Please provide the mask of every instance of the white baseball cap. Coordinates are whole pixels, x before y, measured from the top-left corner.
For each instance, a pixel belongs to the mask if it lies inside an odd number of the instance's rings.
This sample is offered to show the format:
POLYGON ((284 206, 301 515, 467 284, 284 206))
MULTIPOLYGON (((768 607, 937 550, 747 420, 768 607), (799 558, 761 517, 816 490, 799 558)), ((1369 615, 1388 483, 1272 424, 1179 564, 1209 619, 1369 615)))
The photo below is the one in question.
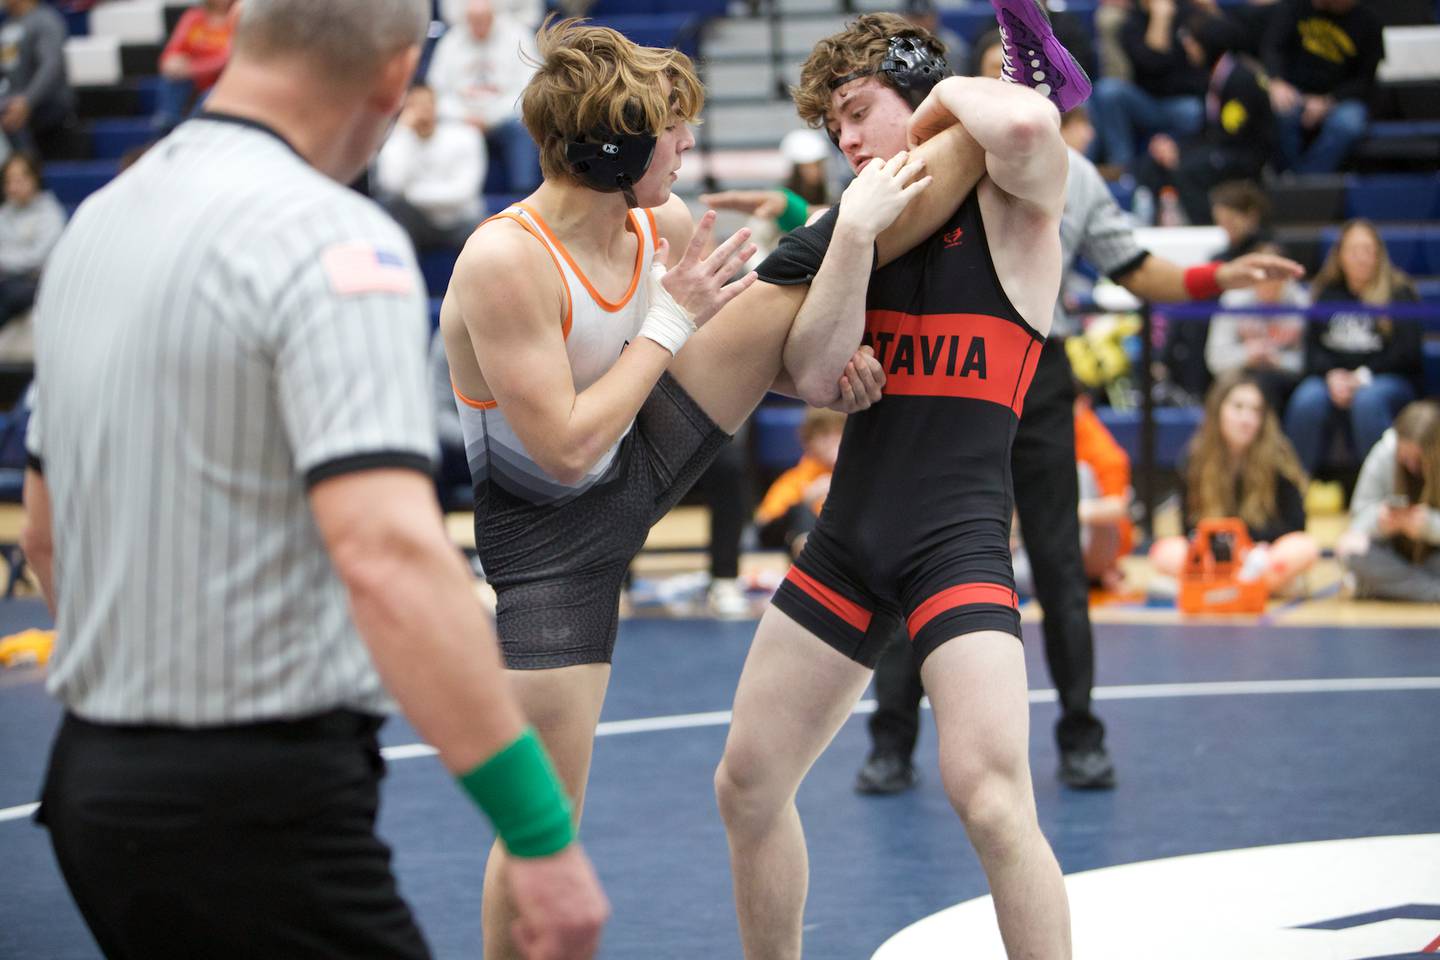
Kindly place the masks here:
POLYGON ((823 160, 830 156, 830 145, 820 133, 810 129, 793 130, 784 136, 780 145, 781 154, 792 164, 810 163, 823 160))

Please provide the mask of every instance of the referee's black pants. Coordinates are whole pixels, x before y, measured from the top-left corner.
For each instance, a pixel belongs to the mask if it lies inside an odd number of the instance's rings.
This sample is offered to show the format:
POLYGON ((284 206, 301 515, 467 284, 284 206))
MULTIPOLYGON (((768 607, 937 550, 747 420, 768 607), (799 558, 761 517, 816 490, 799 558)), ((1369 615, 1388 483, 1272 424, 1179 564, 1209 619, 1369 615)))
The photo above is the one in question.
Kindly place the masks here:
POLYGON ((67 715, 54 744, 38 819, 49 828, 54 850, 72 895, 104 954, 112 960, 171 958, 429 958, 429 952, 405 902, 400 898, 390 868, 390 851, 374 832, 383 765, 376 738, 381 718, 337 710, 304 720, 199 730, 95 724, 67 715))
MULTIPOLYGON (((1063 709, 1056 727, 1057 744, 1062 752, 1096 749, 1103 744, 1104 726, 1091 710, 1091 692, 1094 681, 1094 646, 1088 611, 1088 585, 1080 546, 1074 424, 1074 381, 1062 338, 1052 337, 1046 342, 1025 402, 1012 453, 1013 486, 1022 534, 1033 568, 1037 601, 1044 612, 1043 630, 1047 663, 1063 709)), ((869 723, 874 751, 912 755, 918 733, 918 706, 923 692, 907 638, 902 634, 888 647, 877 666, 875 678, 877 708, 869 723)))

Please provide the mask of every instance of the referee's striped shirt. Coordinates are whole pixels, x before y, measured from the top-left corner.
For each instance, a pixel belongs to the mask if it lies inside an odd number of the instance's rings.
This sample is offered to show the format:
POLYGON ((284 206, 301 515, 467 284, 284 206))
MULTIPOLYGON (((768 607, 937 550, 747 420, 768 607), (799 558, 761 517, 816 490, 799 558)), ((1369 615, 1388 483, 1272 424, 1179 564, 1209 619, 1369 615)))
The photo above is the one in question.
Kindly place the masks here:
POLYGON ((390 705, 347 611, 347 600, 308 508, 307 489, 319 480, 356 469, 394 465, 428 471, 437 451, 425 366, 428 325, 421 280, 408 239, 375 205, 312 170, 276 133, 243 119, 208 115, 185 124, 79 210, 49 263, 37 304, 37 402, 27 447, 51 495, 59 637, 48 686, 71 711, 94 721, 205 726, 301 716, 338 707, 381 712, 390 705))
MULTIPOLYGON (((1060 229, 1062 248, 1062 275, 1068 275, 1078 257, 1086 260, 1102 274, 1113 277, 1122 275, 1138 266, 1148 254, 1138 243, 1134 234, 1134 224, 1120 207, 1093 163, 1072 149, 1069 154, 1069 174, 1066 203, 1060 229)), ((1061 303, 1057 301, 1051 335, 1070 334, 1076 332, 1061 303)))

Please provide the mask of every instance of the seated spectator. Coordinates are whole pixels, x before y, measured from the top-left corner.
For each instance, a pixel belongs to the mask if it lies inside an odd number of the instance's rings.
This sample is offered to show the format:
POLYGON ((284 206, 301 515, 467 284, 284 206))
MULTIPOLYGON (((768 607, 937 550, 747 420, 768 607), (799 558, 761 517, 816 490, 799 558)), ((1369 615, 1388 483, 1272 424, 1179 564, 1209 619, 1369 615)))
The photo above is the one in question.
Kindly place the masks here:
POLYGON ((504 183, 493 186, 497 190, 519 193, 531 191, 540 182, 539 151, 518 116, 518 101, 538 62, 533 32, 515 21, 496 15, 491 0, 466 0, 464 22, 449 29, 437 45, 428 72, 428 84, 436 93, 441 120, 467 122, 484 135, 491 163, 503 170, 504 183))
MULTIPOLYGON (((1309 295, 1298 282, 1285 279, 1264 281, 1251 288, 1223 292, 1219 302, 1224 311, 1212 317, 1205 348, 1206 364, 1212 376, 1217 378, 1240 371, 1247 373, 1259 383, 1271 410, 1284 410, 1304 370, 1306 318, 1303 309, 1309 306, 1309 295), (1294 306, 1303 310, 1293 314, 1246 315, 1243 308, 1257 306, 1294 306)), ((1285 255, 1277 244, 1264 243, 1250 249, 1257 252, 1285 255)))
POLYGON ((1079 512, 1081 527, 1082 549, 1087 577, 1091 583, 1113 590, 1118 588, 1123 578, 1119 566, 1119 558, 1130 553, 1134 546, 1133 526, 1129 514, 1132 497, 1130 458, 1095 413, 1087 397, 1082 395, 1075 402, 1075 445, 1081 492, 1079 512))
POLYGON ((212 87, 228 62, 238 11, 234 0, 205 0, 202 4, 191 8, 183 14, 162 53, 159 62, 161 78, 158 108, 152 124, 159 130, 167 131, 175 126, 212 87))
MULTIPOLYGON (((1400 408, 1416 397, 1421 374, 1422 333, 1420 322, 1340 309, 1327 319, 1309 323, 1306 332, 1306 376, 1292 396, 1286 413, 1285 426, 1306 470, 1313 474, 1324 462, 1336 428, 1349 424, 1349 448, 1357 462, 1379 439, 1400 408)), ((1358 300, 1370 306, 1418 300, 1413 282, 1393 264, 1375 227, 1365 219, 1347 222, 1312 285, 1312 297, 1318 303, 1358 300)))
POLYGON ((1236 517, 1245 523, 1252 540, 1263 553, 1263 575, 1271 591, 1282 589, 1315 564, 1319 551, 1314 539, 1304 532, 1306 523, 1302 491, 1308 481, 1295 452, 1285 436, 1256 379, 1241 371, 1219 379, 1207 395, 1205 416, 1180 466, 1181 500, 1186 537, 1160 538, 1151 549, 1150 559, 1158 573, 1178 578, 1185 563, 1189 537, 1201 520, 1236 517))
POLYGON ((482 217, 481 189, 485 168, 484 142, 475 128, 462 122, 438 120, 435 93, 423 84, 411 88, 395 128, 378 155, 375 173, 380 202, 410 235, 417 248, 461 248, 482 217))
POLYGON ((3 184, 4 202, 0 209, 0 327, 33 307, 40 275, 46 261, 60 237, 66 222, 65 210, 52 193, 43 191, 38 167, 28 155, 16 153, 0 169, 0 180, 3 184))
POLYGON ((1363 136, 1368 122, 1368 104, 1382 49, 1382 25, 1370 6, 1353 0, 1282 0, 1265 40, 1264 64, 1270 76, 1269 94, 1278 123, 1280 154, 1287 168, 1297 173, 1326 173, 1338 170, 1355 142, 1363 136))
POLYGON ((771 548, 786 548, 793 558, 799 554, 809 533, 814 527, 828 490, 845 424, 845 415, 826 409, 809 409, 800 428, 803 455, 798 464, 781 475, 770 487, 756 512, 761 545, 771 548))
POLYGON ((751 219, 746 225, 752 230, 751 239, 758 248, 750 264, 756 264, 773 249, 780 236, 807 222, 812 216, 829 206, 827 162, 832 152, 829 142, 819 131, 804 129, 791 131, 781 140, 780 151, 790 167, 785 183, 778 190, 733 190, 700 195, 700 203, 718 210, 730 210, 748 214, 751 219))
POLYGON ((1337 545, 1337 551, 1353 578, 1356 597, 1435 603, 1440 603, 1440 405, 1433 401, 1418 401, 1405 407, 1366 458, 1351 502, 1351 525, 1337 545))
POLYGON ((67 34, 66 22, 53 7, 38 0, 3 0, 8 18, 0 28, 0 128, 8 135, 12 149, 47 157, 53 156, 65 133, 74 123, 75 97, 69 83, 63 47, 67 34))
POLYGON ((1236 46, 1238 29, 1222 16, 1199 12, 1191 17, 1179 40, 1188 63, 1204 72, 1207 82, 1203 128, 1198 135, 1179 140, 1165 132, 1150 140, 1148 157, 1137 165, 1136 178, 1157 197, 1167 185, 1175 188, 1188 223, 1208 224, 1211 211, 1209 193, 1217 184, 1229 180, 1259 180, 1267 160, 1273 152, 1274 121, 1262 73, 1254 60, 1228 52, 1236 46))
POLYGON ((1269 198, 1254 180, 1235 180, 1221 183, 1209 193, 1212 221, 1226 233, 1227 246, 1215 259, 1224 262, 1233 260, 1262 246, 1273 247, 1269 220, 1271 208, 1269 198))
POLYGON ((1106 75, 1095 84, 1092 107, 1099 138, 1099 161, 1128 169, 1135 159, 1137 142, 1159 132, 1182 138, 1200 131, 1204 118, 1203 98, 1207 85, 1206 72, 1187 57, 1179 38, 1181 25, 1186 21, 1192 8, 1186 0, 1139 0, 1138 6, 1129 13, 1121 30, 1121 44, 1132 66, 1133 80, 1106 75))

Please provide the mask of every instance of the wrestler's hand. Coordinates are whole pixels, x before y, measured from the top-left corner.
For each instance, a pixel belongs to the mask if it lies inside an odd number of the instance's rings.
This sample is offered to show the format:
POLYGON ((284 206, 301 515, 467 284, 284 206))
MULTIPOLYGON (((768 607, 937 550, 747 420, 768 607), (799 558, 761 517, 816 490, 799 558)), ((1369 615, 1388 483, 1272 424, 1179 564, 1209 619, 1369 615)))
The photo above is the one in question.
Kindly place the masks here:
POLYGON ((924 162, 922 158, 912 158, 907 151, 902 151, 888 160, 872 159, 859 173, 844 192, 836 227, 837 231, 843 228, 860 231, 867 240, 872 240, 892 224, 913 198, 931 184, 933 177, 923 176, 924 162))
POLYGON ((911 115, 907 124, 907 143, 912 148, 922 143, 958 122, 953 112, 943 104, 941 97, 936 94, 940 84, 947 84, 943 79, 931 91, 911 115))
POLYGON ((849 361, 839 382, 840 395, 838 400, 826 407, 848 415, 867 409, 882 399, 886 375, 882 366, 876 358, 873 349, 868 346, 862 346, 849 361))
POLYGON ((601 930, 611 911, 591 863, 577 843, 573 843, 556 854, 537 858, 508 857, 506 865, 512 899, 517 915, 512 931, 514 942, 526 960, 586 960, 594 955, 599 945, 601 930))
POLYGON ((1268 280, 1299 279, 1304 276, 1304 269, 1299 263, 1284 257, 1261 253, 1250 253, 1221 265, 1215 275, 1215 280, 1222 290, 1246 288, 1268 280))
MULTIPOLYGON (((728 282, 756 252, 756 246, 748 241, 752 231, 743 227, 706 257, 704 252, 710 244, 717 213, 710 209, 702 216, 682 259, 666 271, 661 283, 674 299, 692 318, 697 327, 702 325, 732 299, 753 284, 758 276, 753 271, 732 282, 728 282)), ((655 260, 663 264, 668 256, 668 242, 663 240, 655 260)))

